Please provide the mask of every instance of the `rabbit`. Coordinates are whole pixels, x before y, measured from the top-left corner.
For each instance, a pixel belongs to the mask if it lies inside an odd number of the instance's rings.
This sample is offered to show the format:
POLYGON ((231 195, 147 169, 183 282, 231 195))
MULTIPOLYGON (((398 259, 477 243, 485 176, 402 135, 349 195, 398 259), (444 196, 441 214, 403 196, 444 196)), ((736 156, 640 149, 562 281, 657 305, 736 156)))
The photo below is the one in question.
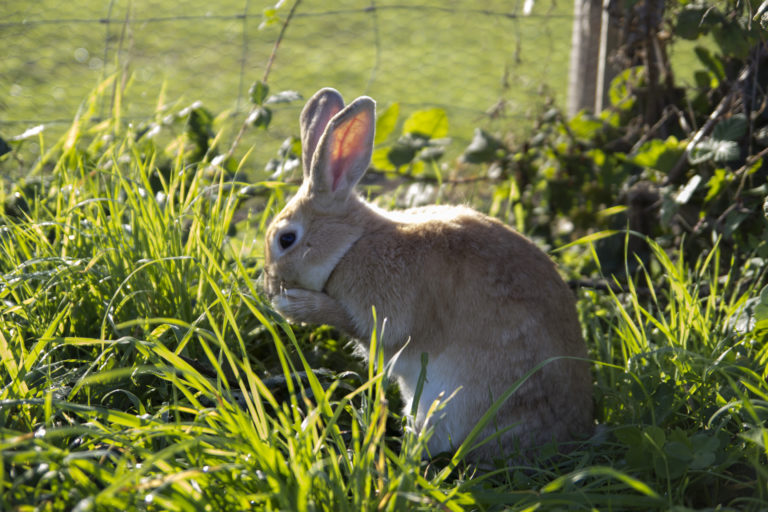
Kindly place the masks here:
POLYGON ((552 440, 560 442, 590 435, 593 425, 592 380, 572 292, 560 276, 552 260, 527 239, 498 220, 463 206, 430 206, 398 211, 382 211, 356 194, 354 188, 368 168, 372 154, 375 128, 375 101, 361 96, 346 106, 337 90, 326 88, 316 92, 300 113, 303 181, 297 193, 267 227, 265 244, 264 289, 276 310, 290 321, 331 325, 355 338, 363 354, 375 327, 387 359, 397 356, 391 371, 399 385, 407 412, 411 410, 422 365, 421 354, 427 353, 426 377, 415 417, 415 428, 435 427, 427 444, 430 456, 456 450, 491 404, 530 370, 550 357, 563 356, 538 369, 503 405, 480 438, 496 433, 496 437, 470 453, 469 460, 489 460, 503 453, 530 453, 535 447, 552 440), (426 417, 434 400, 458 390, 436 417, 426 417), (374 326, 373 307, 379 322, 374 326))

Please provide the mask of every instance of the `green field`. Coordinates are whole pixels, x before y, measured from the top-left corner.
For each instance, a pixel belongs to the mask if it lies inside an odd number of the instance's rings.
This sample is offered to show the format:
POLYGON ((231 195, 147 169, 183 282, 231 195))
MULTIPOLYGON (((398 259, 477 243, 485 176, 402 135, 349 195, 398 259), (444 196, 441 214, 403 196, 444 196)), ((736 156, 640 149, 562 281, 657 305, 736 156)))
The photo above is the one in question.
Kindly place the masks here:
MULTIPOLYGON (((524 132, 547 97, 564 103, 570 42, 572 4, 538 2, 529 17, 510 17, 503 14, 519 14, 521 7, 501 1, 403 4, 398 2, 376 2, 376 12, 365 11, 370 2, 348 0, 332 3, 308 0, 301 2, 278 51, 268 81, 273 91, 296 90, 306 98, 322 86, 334 86, 348 98, 368 93, 384 106, 399 101, 405 114, 436 105, 448 111, 452 144, 450 154, 455 157, 467 143, 475 126, 481 125, 503 131, 524 132), (505 105, 494 122, 485 113, 501 101, 505 105)), ((195 1, 167 3, 144 0, 127 3, 84 1, 69 3, 45 0, 38 2, 10 1, 0 29, 7 55, 0 63, 0 87, 8 92, 0 102, 0 135, 9 138, 36 124, 46 123, 49 140, 62 132, 92 89, 110 74, 120 71, 125 80, 116 86, 125 89, 119 115, 135 125, 200 100, 215 115, 223 114, 220 124, 233 132, 241 125, 248 107, 247 90, 254 81, 261 80, 290 3, 278 10, 279 21, 260 29, 268 3, 226 0, 214 3, 195 1)), ((248 139, 249 145, 256 145, 252 167, 259 170, 285 137, 296 133, 297 103, 277 111, 267 139, 248 139)), ((112 99, 108 94, 98 108, 99 115, 111 117, 112 99)))

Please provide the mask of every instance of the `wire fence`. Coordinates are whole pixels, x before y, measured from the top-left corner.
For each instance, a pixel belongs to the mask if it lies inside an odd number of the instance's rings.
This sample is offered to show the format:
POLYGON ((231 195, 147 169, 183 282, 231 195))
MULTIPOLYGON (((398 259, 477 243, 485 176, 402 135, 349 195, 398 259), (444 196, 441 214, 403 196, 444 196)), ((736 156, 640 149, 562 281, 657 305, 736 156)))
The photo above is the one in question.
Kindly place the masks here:
MULTIPOLYGON (((0 63, 0 135, 12 136, 36 124, 68 125, 83 99, 106 77, 119 72, 126 97, 121 112, 123 118, 135 122, 151 118, 161 108, 201 101, 212 113, 231 112, 232 123, 241 122, 249 108, 248 87, 263 77, 271 57, 270 90, 296 90, 306 98, 323 85, 337 87, 347 99, 366 93, 385 105, 397 101, 407 110, 438 106, 447 110, 453 136, 463 142, 471 136, 472 127, 487 123, 504 123, 508 129, 517 129, 549 98, 565 103, 572 21, 572 4, 563 0, 509 1, 504 0, 403 3, 371 0, 301 1, 287 27, 284 21, 294 4, 237 0, 204 1, 110 0, 42 0, 35 2, 7 0, 0 30, 5 57, 0 63), (275 44, 282 29, 286 29, 275 52, 275 44)), ((275 139, 295 131, 296 117, 293 113, 270 129, 275 139)), ((100 107, 102 116, 109 115, 113 105, 106 99, 100 107)), ((299 110, 299 103, 286 108, 299 110)))

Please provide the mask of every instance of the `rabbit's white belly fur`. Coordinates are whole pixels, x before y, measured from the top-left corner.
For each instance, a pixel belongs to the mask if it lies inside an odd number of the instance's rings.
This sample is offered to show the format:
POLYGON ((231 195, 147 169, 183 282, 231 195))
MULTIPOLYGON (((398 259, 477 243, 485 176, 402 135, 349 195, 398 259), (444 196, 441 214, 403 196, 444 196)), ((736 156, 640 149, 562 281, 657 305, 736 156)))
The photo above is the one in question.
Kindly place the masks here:
MULTIPOLYGON (((469 433, 477 418, 469 418, 463 413, 464 394, 472 393, 456 384, 462 380, 454 360, 442 354, 428 361, 426 377, 419 401, 416 415, 414 419, 417 430, 434 426, 434 431, 428 446, 432 455, 456 449, 469 433), (443 409, 437 412, 425 423, 427 413, 435 400, 440 399, 444 401, 452 396, 443 409)), ((404 354, 396 362, 394 369, 405 405, 405 411, 411 413, 414 395, 422 369, 420 354, 415 357, 408 357, 404 354)))

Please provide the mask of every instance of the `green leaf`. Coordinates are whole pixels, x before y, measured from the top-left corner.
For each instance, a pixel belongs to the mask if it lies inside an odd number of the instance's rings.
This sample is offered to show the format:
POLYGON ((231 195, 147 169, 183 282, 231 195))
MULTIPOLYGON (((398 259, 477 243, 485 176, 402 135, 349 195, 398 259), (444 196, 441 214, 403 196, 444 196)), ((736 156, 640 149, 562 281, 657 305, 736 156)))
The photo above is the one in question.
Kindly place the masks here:
POLYGON ((737 141, 743 137, 747 131, 748 123, 745 114, 737 114, 726 119, 720 120, 715 127, 712 134, 712 138, 719 140, 737 141))
POLYGON ((710 160, 717 162, 723 162, 732 161, 738 159, 740 155, 738 144, 730 140, 721 140, 709 138, 705 138, 694 147, 689 154, 689 162, 693 165, 697 165, 710 160))
POLYGON ((249 91, 249 95, 251 102, 255 105, 262 105, 267 97, 269 91, 269 87, 266 83, 261 81, 257 81, 250 87, 249 91))
POLYGON ((675 27, 675 34, 685 39, 694 40, 700 36, 708 32, 708 26, 702 22, 707 11, 703 6, 695 5, 688 5, 679 13, 675 27))
POLYGON ((725 218, 722 223, 725 228, 722 232, 723 232, 724 236, 729 237, 738 230, 740 226, 751 214, 751 212, 747 212, 743 211, 731 211, 725 218))
POLYGON ((214 137, 213 126, 213 118, 212 114, 198 103, 196 103, 186 110, 188 115, 185 128, 187 134, 196 147, 196 156, 193 158, 200 158, 209 149, 209 141, 214 137))
POLYGON ((377 145, 383 143, 390 135, 393 131, 397 123, 399 116, 400 104, 397 102, 393 103, 377 116, 374 144, 377 145))
POLYGON ((698 165, 713 159, 714 151, 711 139, 704 139, 694 146, 688 154, 688 160, 691 165, 698 165))
POLYGON ((768 12, 763 12, 763 13, 759 15, 759 19, 757 21, 759 22, 760 26, 763 30, 768 31, 768 12))
POLYGON ((722 23, 713 30, 713 36, 724 56, 742 59, 747 57, 752 47, 750 32, 737 20, 722 23))
POLYGON ((372 166, 376 169, 387 171, 395 171, 396 169, 388 157, 389 152, 391 148, 387 147, 382 147, 374 150, 372 156, 372 161, 371 159, 372 166))
POLYGON ((634 163, 640 166, 656 169, 664 173, 668 173, 677 163, 680 157, 684 152, 684 143, 678 141, 676 137, 670 136, 665 140, 653 139, 640 147, 635 155, 631 159, 634 163))
POLYGON ((575 137, 581 139, 593 139, 596 135, 598 131, 602 129, 604 125, 602 120, 583 110, 568 122, 568 126, 575 137))
POLYGON ((257 128, 260 127, 265 129, 269 126, 272 117, 272 113, 270 109, 265 107, 259 107, 252 112, 249 116, 246 122, 257 128))
POLYGON ((685 432, 677 428, 670 437, 670 441, 664 446, 664 453, 666 456, 666 463, 663 472, 671 477, 678 477, 684 474, 689 468, 696 455, 685 432), (679 440, 672 440, 672 436, 678 439, 679 440))
POLYGON ((389 162, 397 168, 410 163, 414 158, 416 154, 416 149, 410 145, 397 143, 388 150, 387 155, 389 162))
POLYGON ((649 456, 648 452, 642 444, 635 445, 631 445, 628 449, 625 458, 630 469, 638 471, 651 469, 652 458, 649 456))
POLYGON ((642 433, 639 428, 630 425, 626 425, 618 428, 614 433, 615 438, 627 446, 639 445, 642 440, 642 433))
POLYGON ((755 427, 742 434, 739 435, 739 437, 757 445, 762 450, 766 450, 766 441, 765 441, 768 437, 768 429, 765 428, 755 427))
POLYGON ((666 479, 675 479, 680 477, 685 474, 685 473, 688 468, 688 462, 680 459, 660 456, 656 456, 654 459, 654 470, 659 477, 666 479))
POLYGON ((718 196, 723 189, 732 181, 733 177, 725 168, 717 168, 714 173, 707 183, 708 191, 704 201, 708 202, 718 196))
POLYGON ((761 290, 759 297, 759 301, 754 309, 754 318, 756 322, 764 321, 768 321, 768 285, 761 290))
POLYGON ((293 102, 302 99, 301 94, 296 91, 290 90, 286 90, 277 93, 268 97, 264 103, 266 105, 272 104, 287 103, 293 102))
POLYGON ((506 149, 501 141, 483 130, 479 128, 475 128, 473 139, 465 150, 462 156, 463 160, 470 163, 486 163, 495 161, 503 158, 506 153, 506 149))
POLYGON ((709 71, 699 70, 694 72, 694 80, 697 88, 703 91, 716 88, 719 82, 715 76, 709 71))
POLYGON ((660 448, 664 446, 666 439, 665 431, 661 428, 656 426, 649 426, 644 429, 643 434, 644 440, 650 442, 655 448, 660 448))
POLYGON ((439 107, 415 112, 405 121, 403 128, 403 134, 418 134, 428 138, 441 138, 447 136, 448 132, 448 121, 446 112, 439 107))
POLYGON ((719 440, 715 437, 707 435, 703 433, 692 435, 690 439, 693 451, 693 459, 690 463, 691 469, 703 469, 713 464, 716 459, 716 452, 720 445, 719 440))
POLYGON ((0 138, 0 156, 2 156, 10 152, 11 148, 9 144, 1 137, 0 138))
POLYGON ((644 68, 641 66, 636 66, 625 70, 618 74, 611 82, 608 93, 611 105, 615 107, 620 107, 624 109, 629 109, 635 104, 635 96, 633 92, 636 86, 640 85, 643 78, 644 68))
POLYGON ((429 145, 424 148, 418 153, 418 159, 427 162, 433 162, 439 160, 444 155, 445 151, 445 147, 440 145, 429 145))
POLYGON ((738 144, 733 141, 723 140, 718 142, 715 148, 714 157, 714 162, 726 162, 736 160, 739 158, 740 154, 738 144))
POLYGON ((415 160, 409 165, 408 172, 412 176, 418 177, 423 175, 428 170, 424 162, 419 160, 415 160))
POLYGON ((699 60, 712 72, 719 82, 725 79, 725 71, 722 62, 719 57, 713 55, 708 49, 701 46, 697 46, 694 51, 699 60))
POLYGON ((690 464, 691 469, 703 469, 708 467, 712 465, 715 461, 716 457, 714 453, 707 451, 705 452, 695 452, 693 461, 690 464))
POLYGON ((279 16, 278 11, 280 5, 279 2, 277 6, 265 8, 262 12, 262 21, 259 25, 258 29, 261 30, 279 23, 281 20, 279 16))
POLYGON ((762 126, 754 135, 755 141, 760 145, 764 147, 768 146, 768 126, 762 126))

